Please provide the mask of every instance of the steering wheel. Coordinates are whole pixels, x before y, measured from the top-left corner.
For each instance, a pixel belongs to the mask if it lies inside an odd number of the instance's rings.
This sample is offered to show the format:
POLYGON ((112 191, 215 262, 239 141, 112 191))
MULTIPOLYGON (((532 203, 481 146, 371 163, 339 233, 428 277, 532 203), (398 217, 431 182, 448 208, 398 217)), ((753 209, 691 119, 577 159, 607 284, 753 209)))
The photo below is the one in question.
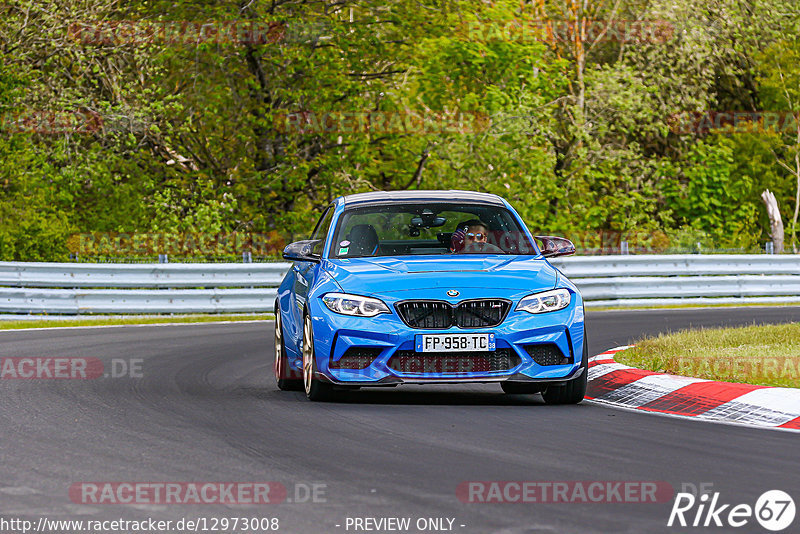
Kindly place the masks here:
POLYGON ((488 254, 495 253, 503 253, 503 250, 496 246, 490 243, 482 242, 473 242, 468 245, 463 249, 463 253, 484 253, 488 254))

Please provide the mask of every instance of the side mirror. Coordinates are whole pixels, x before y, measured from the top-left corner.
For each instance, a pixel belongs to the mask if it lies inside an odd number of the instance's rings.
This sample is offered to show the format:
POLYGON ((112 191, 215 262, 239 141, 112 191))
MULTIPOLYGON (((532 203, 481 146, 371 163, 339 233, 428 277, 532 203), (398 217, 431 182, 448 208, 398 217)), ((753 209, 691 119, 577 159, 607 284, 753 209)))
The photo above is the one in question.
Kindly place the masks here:
POLYGON ((543 257, 554 257, 570 255, 574 254, 576 251, 574 244, 569 240, 564 238, 552 236, 534 236, 541 244, 540 248, 543 257))
POLYGON ((283 252, 283 258, 294 261, 302 261, 319 262, 321 257, 313 252, 314 247, 319 244, 321 240, 305 240, 303 241, 293 242, 286 246, 283 252))

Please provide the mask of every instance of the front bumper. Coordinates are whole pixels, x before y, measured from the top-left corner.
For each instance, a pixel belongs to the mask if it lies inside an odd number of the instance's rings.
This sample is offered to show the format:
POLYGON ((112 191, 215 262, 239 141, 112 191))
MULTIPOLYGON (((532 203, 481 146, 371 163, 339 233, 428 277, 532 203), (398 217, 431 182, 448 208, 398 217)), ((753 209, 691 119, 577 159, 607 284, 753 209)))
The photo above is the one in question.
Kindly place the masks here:
MULTIPOLYGON (((560 311, 538 314, 514 310, 516 299, 504 321, 496 327, 480 328, 417 329, 407 326, 398 315, 391 300, 384 299, 393 312, 370 318, 344 316, 332 312, 318 299, 311 299, 309 303, 314 331, 317 378, 328 383, 350 386, 391 386, 399 384, 417 384, 514 381, 559 384, 579 377, 584 371, 581 365, 585 337, 583 307, 579 294, 575 293, 570 306, 560 311), (509 349, 519 363, 510 368, 496 371, 458 372, 406 372, 390 367, 390 360, 397 351, 414 351, 416 334, 495 333, 496 349, 509 349), (372 364, 363 369, 343 369, 330 367, 331 362, 336 362, 351 348, 372 349, 377 355, 372 364), (565 364, 540 365, 529 355, 526 346, 554 344, 570 362, 565 364)), ((298 369, 302 362, 296 362, 298 369)))
POLYGON ((407 376, 388 376, 376 381, 360 381, 356 379, 344 381, 330 378, 319 372, 316 377, 323 382, 350 387, 374 386, 378 387, 383 386, 390 387, 402 384, 436 384, 459 383, 491 383, 508 381, 544 384, 555 386, 561 386, 572 380, 580 378, 586 370, 582 367, 578 367, 569 376, 558 378, 535 378, 522 374, 517 374, 509 376, 501 376, 491 377, 487 376, 463 377, 456 376, 415 378, 407 376))

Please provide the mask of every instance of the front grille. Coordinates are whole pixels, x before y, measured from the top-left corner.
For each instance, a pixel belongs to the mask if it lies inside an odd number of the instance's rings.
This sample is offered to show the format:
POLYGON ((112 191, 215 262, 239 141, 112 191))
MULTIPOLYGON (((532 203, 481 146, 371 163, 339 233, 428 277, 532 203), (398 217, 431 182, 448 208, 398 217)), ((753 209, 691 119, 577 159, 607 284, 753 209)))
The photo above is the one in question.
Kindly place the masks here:
POLYGON ((542 366, 561 365, 571 363, 571 358, 565 357, 560 349, 554 344, 532 344, 525 346, 525 349, 528 354, 537 364, 542 366))
POLYGON ((510 309, 511 302, 504 299, 476 299, 462 301, 455 306, 445 301, 431 301, 425 300, 405 301, 395 304, 396 308, 402 320, 409 326, 413 328, 436 329, 445 329, 454 326, 465 328, 480 328, 497 326, 502 322, 510 309))
POLYGON ((499 371, 507 371, 519 365, 521 361, 518 355, 508 348, 500 348, 495 351, 488 352, 484 351, 436 353, 422 353, 411 350, 399 350, 388 360, 388 367, 399 373, 414 374, 426 374, 430 373, 445 374, 452 374, 499 371))
POLYGON ((407 325, 413 328, 442 329, 451 327, 453 323, 453 312, 452 307, 448 302, 442 301, 406 301, 395 304, 400 316, 407 325))
POLYGON ((338 361, 330 361, 329 368, 334 369, 364 369, 370 366, 383 350, 379 348, 349 347, 338 361))
POLYGON ((458 326, 467 328, 476 327, 490 327, 499 325, 503 320, 508 312, 511 304, 509 301, 501 299, 481 299, 479 300, 470 300, 460 302, 454 311, 454 321, 458 326))

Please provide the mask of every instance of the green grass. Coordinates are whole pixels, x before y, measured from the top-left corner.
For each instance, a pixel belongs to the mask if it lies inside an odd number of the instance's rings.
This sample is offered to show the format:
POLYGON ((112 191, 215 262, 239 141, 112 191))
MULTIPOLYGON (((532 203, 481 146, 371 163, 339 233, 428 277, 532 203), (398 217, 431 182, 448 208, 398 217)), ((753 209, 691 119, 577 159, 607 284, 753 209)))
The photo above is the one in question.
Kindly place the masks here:
POLYGON ((637 341, 634 348, 618 353, 615 358, 619 363, 653 371, 714 380, 796 388, 800 387, 800 322, 781 325, 756 325, 733 328, 686 330, 637 341))
POLYGON ((213 315, 188 315, 155 317, 151 316, 141 317, 134 316, 130 317, 113 317, 69 319, 41 319, 0 321, 0 330, 39 328, 73 327, 80 326, 116 325, 179 323, 200 323, 226 321, 234 321, 241 322, 261 320, 274 320, 274 314, 268 313, 257 314, 213 315))

